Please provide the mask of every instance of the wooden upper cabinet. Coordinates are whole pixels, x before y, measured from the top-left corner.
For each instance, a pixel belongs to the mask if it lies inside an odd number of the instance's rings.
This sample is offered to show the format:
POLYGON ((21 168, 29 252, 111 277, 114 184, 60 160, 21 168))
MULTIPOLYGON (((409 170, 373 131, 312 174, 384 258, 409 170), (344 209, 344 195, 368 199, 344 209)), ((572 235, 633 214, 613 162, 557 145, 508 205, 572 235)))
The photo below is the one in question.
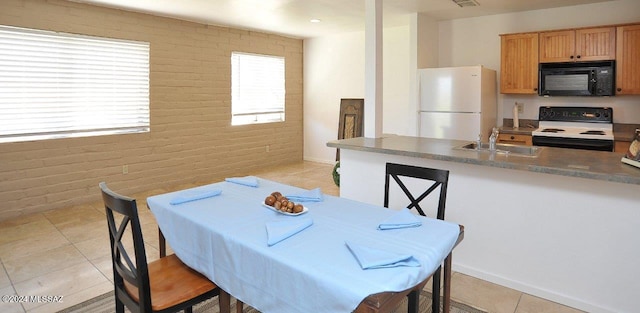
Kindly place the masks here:
POLYGON ((540 34, 540 63, 555 62, 569 62, 574 60, 575 54, 575 31, 573 30, 564 31, 542 32, 540 34))
POLYGON ((576 30, 576 55, 578 60, 587 61, 612 60, 616 58, 616 27, 601 27, 599 28, 592 28, 576 30))
POLYGON ((621 95, 636 94, 640 94, 640 25, 621 26, 617 28, 616 69, 616 94, 621 95))
POLYGON ((616 56, 616 27, 597 27, 595 28, 589 28, 573 30, 552 31, 540 33, 540 63, 559 62, 592 61, 603 60, 613 60, 616 56))
POLYGON ((500 87, 501 93, 516 94, 536 94, 538 83, 538 46, 539 38, 538 33, 525 33, 521 34, 517 34, 501 35, 501 70, 500 87))

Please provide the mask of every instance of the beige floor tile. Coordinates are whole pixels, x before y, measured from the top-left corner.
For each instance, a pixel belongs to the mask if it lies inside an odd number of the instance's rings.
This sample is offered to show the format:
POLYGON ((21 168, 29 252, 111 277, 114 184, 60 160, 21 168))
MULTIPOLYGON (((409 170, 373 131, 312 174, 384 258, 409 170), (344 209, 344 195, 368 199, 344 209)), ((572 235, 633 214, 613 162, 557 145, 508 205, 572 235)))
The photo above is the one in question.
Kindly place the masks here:
POLYGON ((0 244, 0 257, 3 261, 26 256, 31 254, 38 253, 71 244, 61 233, 57 231, 47 233, 38 235, 31 237, 9 242, 4 244, 0 244))
POLYGON ((459 273, 452 274, 452 288, 451 295, 452 299, 487 311, 493 313, 514 313, 521 295, 521 292, 459 273))
POLYGON ((72 245, 68 245, 22 257, 7 260, 4 264, 8 275, 14 284, 54 271, 63 269, 82 262, 86 262, 84 256, 72 245))
POLYGON ((0 288, 12 287, 12 284, 7 274, 3 264, 0 264, 0 288))
POLYGON ((102 220, 95 221, 82 224, 70 225, 59 226, 58 228, 63 235, 72 243, 77 243, 88 240, 99 238, 108 238, 108 230, 106 221, 103 216, 102 220))
POLYGON ((527 294, 523 294, 521 298, 515 313, 583 313, 584 311, 579 310, 556 303, 527 294))
POLYGON ((45 313, 56 312, 60 310, 64 309, 88 300, 108 292, 113 291, 114 288, 112 283, 110 281, 106 282, 103 282, 99 284, 82 290, 76 293, 63 296, 63 302, 57 303, 51 303, 28 309, 27 312, 30 313, 45 313))
MULTIPOLYGON (((41 276, 36 277, 14 285, 16 292, 21 295, 44 296, 62 296, 63 304, 48 303, 48 307, 58 306, 65 307, 73 305, 69 300, 73 299, 73 295, 78 294, 84 295, 77 300, 84 301, 108 291, 107 286, 111 286, 111 282, 104 277, 88 260, 81 263, 58 271, 53 271, 41 276), (102 290, 93 290, 91 288, 102 285, 102 290), (94 291, 89 293, 88 291, 94 291)), ((43 305, 43 303, 24 303, 24 308, 29 311, 43 305)), ((44 310, 51 312, 56 310, 44 310)))
POLYGON ((29 214, 18 217, 12 218, 11 219, 0 222, 0 231, 3 229, 14 226, 22 225, 25 224, 38 221, 44 221, 46 220, 45 216, 41 213, 36 213, 32 214, 29 214))
POLYGON ((36 215, 32 221, 30 221, 13 225, 9 222, 6 227, 0 227, 0 245, 19 240, 31 238, 40 235, 56 232, 58 230, 42 215, 36 215))
POLYGON ((25 312, 25 311, 20 302, 15 302, 16 298, 4 298, 7 296, 12 296, 16 294, 12 286, 7 286, 9 287, 0 288, 0 295, 4 297, 0 300, 0 312, 7 313, 21 313, 25 312))
POLYGON ((96 238, 73 244, 87 260, 92 260, 108 256, 110 255, 110 241, 107 235, 106 237, 96 238))
MULTIPOLYGON (((83 262, 57 271, 52 271, 40 276, 18 283, 14 284, 15 291, 21 295, 50 296, 60 296, 67 297, 105 283, 111 284, 88 260, 83 262)), ((43 305, 42 303, 27 303, 23 305, 27 311, 43 305)), ((102 293, 97 293, 87 296, 85 300, 102 293)))
POLYGON ((80 225, 98 221, 104 221, 105 217, 104 213, 101 213, 96 210, 90 205, 84 205, 82 206, 78 206, 48 211, 43 213, 48 220, 55 226, 59 228, 63 228, 70 225, 80 225))
POLYGON ((94 265, 94 267, 97 269, 101 272, 103 276, 111 282, 113 282, 113 278, 112 265, 111 257, 112 256, 108 255, 95 259, 89 261, 94 265))

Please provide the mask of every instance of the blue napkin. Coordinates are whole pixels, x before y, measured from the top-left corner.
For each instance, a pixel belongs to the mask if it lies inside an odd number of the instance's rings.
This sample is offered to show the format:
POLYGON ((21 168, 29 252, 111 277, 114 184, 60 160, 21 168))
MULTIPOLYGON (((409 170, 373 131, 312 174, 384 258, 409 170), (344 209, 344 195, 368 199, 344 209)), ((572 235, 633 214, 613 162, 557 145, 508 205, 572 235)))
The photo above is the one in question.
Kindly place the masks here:
POLYGON ((313 222, 311 218, 289 218, 282 220, 271 222, 266 223, 266 227, 268 240, 268 246, 272 246, 294 235, 311 226, 313 222))
POLYGON ((243 185, 253 187, 258 187, 258 179, 255 177, 251 176, 247 176, 245 177, 236 177, 226 178, 225 181, 229 182, 243 185))
POLYGON ((384 221, 378 225, 378 229, 381 230, 396 229, 401 228, 418 227, 422 225, 422 223, 415 215, 410 212, 410 210, 405 208, 394 214, 384 221))
POLYGON ((220 195, 223 191, 219 189, 212 189, 204 190, 200 189, 202 190, 198 190, 184 191, 179 193, 179 195, 170 200, 170 205, 176 205, 192 201, 199 200, 216 196, 220 195))
POLYGON ((411 255, 401 254, 377 249, 356 244, 352 242, 345 242, 345 243, 350 251, 357 260, 363 270, 370 269, 397 267, 403 266, 410 267, 420 267, 421 265, 418 260, 411 255))
POLYGON ((284 196, 287 198, 295 202, 318 202, 323 201, 323 195, 319 187, 314 189, 294 194, 290 194, 284 196))

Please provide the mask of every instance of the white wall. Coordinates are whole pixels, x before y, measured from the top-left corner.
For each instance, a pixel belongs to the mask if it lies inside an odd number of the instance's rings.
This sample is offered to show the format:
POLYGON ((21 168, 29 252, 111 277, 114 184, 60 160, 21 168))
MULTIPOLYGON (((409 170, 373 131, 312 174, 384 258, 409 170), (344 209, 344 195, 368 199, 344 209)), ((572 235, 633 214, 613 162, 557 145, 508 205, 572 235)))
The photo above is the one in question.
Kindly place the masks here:
MULTIPOLYGON (((435 25, 439 34, 438 51, 439 67, 481 65, 500 72, 500 43, 499 34, 635 22, 640 22, 640 0, 618 0, 608 2, 559 8, 426 23, 421 25, 435 25)), ((364 98, 364 31, 310 39, 304 41, 304 159, 330 163, 335 161, 335 149, 326 147, 326 142, 337 138, 338 119, 340 98, 364 98)), ((412 115, 416 112, 409 93, 410 80, 415 76, 409 65, 418 61, 409 59, 415 57, 411 50, 411 30, 407 27, 384 28, 383 75, 383 132, 410 135, 415 135, 416 122, 412 115)), ((544 98, 533 95, 520 96, 498 95, 498 123, 502 124, 502 118, 512 118, 512 106, 515 101, 525 103, 525 110, 522 119, 537 119, 538 107, 544 105, 564 105, 611 106, 614 110, 614 123, 640 123, 640 96, 619 96, 608 98, 562 97, 544 98)), ((433 36, 431 32, 418 28, 420 36, 433 36)))
MULTIPOLYGON (((326 142, 337 139, 340 98, 364 98, 364 32, 348 33, 304 40, 304 159, 332 164, 335 160, 335 148, 326 147, 326 142)), ((414 135, 416 127, 415 110, 409 97, 409 45, 409 25, 405 26, 385 28, 383 34, 383 133, 414 135)))
POLYGON ((335 159, 335 149, 326 147, 326 142, 337 139, 340 98, 364 98, 364 32, 356 32, 305 40, 303 46, 304 64, 303 77, 304 81, 303 104, 304 159, 309 160, 330 163, 335 159))

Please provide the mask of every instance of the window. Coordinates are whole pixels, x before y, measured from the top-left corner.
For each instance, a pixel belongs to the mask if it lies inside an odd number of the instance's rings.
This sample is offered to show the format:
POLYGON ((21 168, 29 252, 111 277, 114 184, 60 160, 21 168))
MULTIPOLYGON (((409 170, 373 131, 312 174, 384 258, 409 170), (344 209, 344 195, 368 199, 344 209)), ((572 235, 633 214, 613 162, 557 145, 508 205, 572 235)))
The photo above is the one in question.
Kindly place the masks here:
POLYGON ((232 125, 238 125, 258 123, 280 122, 285 120, 285 72, 284 57, 261 55, 233 52, 231 57, 232 73, 232 125))
POLYGON ((149 131, 149 43, 102 38, 4 26, 0 26, 0 142, 10 142, 149 131))

